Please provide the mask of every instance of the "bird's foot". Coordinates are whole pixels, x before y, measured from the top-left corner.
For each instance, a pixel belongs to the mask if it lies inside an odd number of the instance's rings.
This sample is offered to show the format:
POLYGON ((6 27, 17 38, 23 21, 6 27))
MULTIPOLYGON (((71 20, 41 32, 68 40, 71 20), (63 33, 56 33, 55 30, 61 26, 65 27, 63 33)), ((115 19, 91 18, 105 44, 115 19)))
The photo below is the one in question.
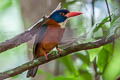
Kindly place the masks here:
POLYGON ((59 55, 60 53, 61 55, 61 51, 60 48, 56 48, 59 55))
POLYGON ((44 57, 45 55, 46 60, 48 60, 48 56, 46 52, 44 52, 44 57))

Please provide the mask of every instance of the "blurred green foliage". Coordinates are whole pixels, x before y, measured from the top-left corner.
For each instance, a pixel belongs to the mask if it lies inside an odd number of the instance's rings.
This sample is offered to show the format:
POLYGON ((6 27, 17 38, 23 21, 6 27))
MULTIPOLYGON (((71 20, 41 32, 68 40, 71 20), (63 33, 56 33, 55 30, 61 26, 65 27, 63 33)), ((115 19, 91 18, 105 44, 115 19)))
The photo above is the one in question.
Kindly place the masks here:
MULTIPOLYGON (((16 3, 19 1, 15 0, 0 0, 0 42, 2 42, 15 36, 18 34, 19 34, 24 31, 24 27, 22 21, 19 8, 18 9, 19 5, 16 3)), ((0 72, 2 72, 16 67, 28 61, 27 52, 26 44, 23 44, 13 49, 11 49, 2 53, 1 55, 0 53, 0 72)), ((30 80, 25 77, 26 73, 27 72, 23 73, 19 75, 17 75, 6 80, 30 80)))
POLYGON ((68 71, 72 73, 74 76, 78 76, 79 74, 79 73, 75 66, 73 60, 72 62, 71 56, 67 55, 69 56, 66 56, 60 59, 60 62, 62 62, 68 71))
POLYGON ((119 52, 120 48, 119 46, 120 44, 120 39, 118 39, 115 41, 114 48, 113 55, 111 59, 106 66, 105 70, 103 74, 103 79, 106 80, 115 80, 120 74, 120 66, 119 68, 120 64, 120 52, 119 54, 120 50, 119 52))
POLYGON ((2 11, 11 6, 12 4, 12 0, 0 0, 0 11, 2 11))

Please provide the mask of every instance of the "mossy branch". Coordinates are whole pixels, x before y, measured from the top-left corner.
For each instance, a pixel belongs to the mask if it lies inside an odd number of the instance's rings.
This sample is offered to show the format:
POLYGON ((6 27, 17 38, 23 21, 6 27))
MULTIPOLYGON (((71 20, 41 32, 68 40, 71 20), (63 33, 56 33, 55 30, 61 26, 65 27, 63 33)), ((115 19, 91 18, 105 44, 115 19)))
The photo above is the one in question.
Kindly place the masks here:
POLYGON ((120 35, 112 35, 112 36, 106 39, 107 38, 100 39, 93 42, 84 43, 72 46, 65 49, 61 52, 61 55, 57 54, 49 54, 48 57, 50 59, 46 60, 44 56, 37 59, 31 61, 15 68, 4 72, 0 73, 0 80, 1 80, 14 76, 19 74, 23 72, 36 66, 41 65, 47 63, 51 61, 59 58, 70 54, 78 51, 92 49, 97 48, 101 46, 105 45, 112 42, 119 37, 120 37, 120 35))

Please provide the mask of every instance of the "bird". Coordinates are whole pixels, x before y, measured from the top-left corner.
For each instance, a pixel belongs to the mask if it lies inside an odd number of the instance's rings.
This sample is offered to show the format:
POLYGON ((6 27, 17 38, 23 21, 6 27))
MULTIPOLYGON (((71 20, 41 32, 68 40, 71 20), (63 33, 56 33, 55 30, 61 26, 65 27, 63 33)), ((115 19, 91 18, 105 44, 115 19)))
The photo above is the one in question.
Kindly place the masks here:
MULTIPOLYGON (((58 45, 60 41, 61 40, 65 30, 65 25, 69 18, 72 17, 77 16, 83 13, 81 12, 70 12, 69 10, 65 9, 60 9, 55 11, 48 17, 48 18, 40 27, 37 33, 36 34, 35 40, 33 48, 33 55, 34 59, 38 58, 42 56, 45 56, 45 59, 48 60, 48 56, 47 53, 49 53, 52 49, 56 47, 56 49, 60 55, 61 52, 60 49, 59 50, 58 45)), ((35 77, 36 73, 38 69, 38 66, 37 66, 33 68, 28 70, 27 75, 27 77, 35 77)))

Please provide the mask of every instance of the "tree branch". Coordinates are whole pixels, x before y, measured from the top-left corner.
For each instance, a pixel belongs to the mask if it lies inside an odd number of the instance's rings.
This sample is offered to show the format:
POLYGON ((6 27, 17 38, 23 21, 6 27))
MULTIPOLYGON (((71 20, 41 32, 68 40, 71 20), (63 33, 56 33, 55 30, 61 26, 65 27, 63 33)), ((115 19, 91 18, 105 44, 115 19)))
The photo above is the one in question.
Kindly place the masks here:
POLYGON ((36 66, 44 64, 49 62, 50 61, 54 60, 61 57, 65 56, 74 52, 81 51, 82 50, 86 50, 90 49, 97 48, 104 45, 112 42, 119 37, 120 37, 120 35, 114 35, 110 37, 106 39, 106 38, 101 39, 94 42, 92 42, 84 43, 72 46, 65 49, 61 52, 61 55, 57 54, 49 54, 48 57, 50 59, 46 60, 44 56, 29 62, 15 68, 4 72, 0 73, 0 80, 1 80, 14 76, 23 72, 36 66))
POLYGON ((47 20, 47 16, 46 18, 45 16, 40 20, 34 25, 33 25, 31 29, 26 31, 25 32, 20 34, 13 38, 5 41, 5 42, 0 43, 0 53, 12 48, 13 48, 19 45, 28 41, 32 39, 33 35, 34 36, 38 29, 41 25, 43 22, 47 20))

